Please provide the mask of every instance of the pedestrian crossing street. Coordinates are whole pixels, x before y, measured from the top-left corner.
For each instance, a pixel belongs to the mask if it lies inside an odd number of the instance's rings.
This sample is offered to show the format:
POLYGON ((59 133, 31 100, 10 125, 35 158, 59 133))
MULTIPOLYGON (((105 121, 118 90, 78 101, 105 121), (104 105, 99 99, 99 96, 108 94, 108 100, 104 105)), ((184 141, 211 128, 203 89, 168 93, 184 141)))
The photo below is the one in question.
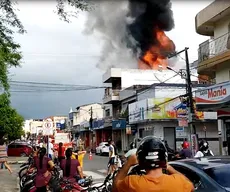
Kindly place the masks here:
POLYGON ((105 169, 102 169, 93 171, 92 170, 90 171, 85 171, 84 169, 83 173, 87 176, 92 176, 93 180, 96 181, 103 181, 105 179, 107 172, 107 170, 105 169))

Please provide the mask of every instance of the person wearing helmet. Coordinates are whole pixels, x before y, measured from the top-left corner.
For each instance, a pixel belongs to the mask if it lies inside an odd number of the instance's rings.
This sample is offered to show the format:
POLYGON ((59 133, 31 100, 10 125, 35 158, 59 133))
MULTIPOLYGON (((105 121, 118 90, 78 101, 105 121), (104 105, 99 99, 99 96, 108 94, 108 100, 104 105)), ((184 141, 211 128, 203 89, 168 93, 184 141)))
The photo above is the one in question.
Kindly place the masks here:
POLYGON ((209 156, 214 156, 213 152, 209 149, 209 143, 205 140, 201 140, 199 143, 199 150, 194 157, 197 158, 199 158, 209 156))
POLYGON ((181 159, 192 158, 192 152, 190 148, 188 147, 190 147, 189 142, 185 141, 182 143, 182 150, 179 152, 178 157, 183 158, 181 159))
POLYGON ((112 192, 151 192, 156 191, 179 192, 189 192, 194 191, 193 184, 183 175, 174 169, 174 168, 167 164, 167 156, 168 156, 166 148, 162 141, 152 136, 147 136, 141 141, 138 147, 136 155, 131 155, 125 164, 120 171, 116 176, 114 180, 113 188, 112 192), (126 176, 132 166, 137 165, 135 164, 139 164, 140 168, 146 170, 146 175, 134 175, 126 176), (169 175, 163 173, 163 169, 167 169, 169 175))

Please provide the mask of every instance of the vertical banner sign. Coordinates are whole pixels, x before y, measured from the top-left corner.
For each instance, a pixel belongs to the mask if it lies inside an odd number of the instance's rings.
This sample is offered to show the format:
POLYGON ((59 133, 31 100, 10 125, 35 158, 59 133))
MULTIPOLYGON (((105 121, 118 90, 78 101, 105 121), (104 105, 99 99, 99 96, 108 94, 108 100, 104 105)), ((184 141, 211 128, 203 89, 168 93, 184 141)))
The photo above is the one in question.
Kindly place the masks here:
POLYGON ((197 135, 196 134, 192 134, 191 137, 191 141, 192 153, 194 157, 195 155, 198 150, 198 142, 197 135))

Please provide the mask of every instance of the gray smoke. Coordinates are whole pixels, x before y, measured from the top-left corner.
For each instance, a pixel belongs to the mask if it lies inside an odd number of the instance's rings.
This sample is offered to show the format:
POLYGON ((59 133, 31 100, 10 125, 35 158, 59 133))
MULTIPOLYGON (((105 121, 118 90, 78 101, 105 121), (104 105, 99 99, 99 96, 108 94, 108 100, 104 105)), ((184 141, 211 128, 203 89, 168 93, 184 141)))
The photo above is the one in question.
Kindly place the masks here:
POLYGON ((174 26, 174 22, 172 16, 171 5, 169 0, 130 0, 108 1, 102 0, 96 2, 95 9, 88 14, 87 20, 85 26, 85 34, 98 34, 99 39, 103 41, 103 45, 100 58, 97 67, 103 70, 106 70, 112 67, 129 68, 137 68, 138 61, 152 45, 157 45, 156 35, 153 30, 157 28, 167 31, 170 31, 174 26))

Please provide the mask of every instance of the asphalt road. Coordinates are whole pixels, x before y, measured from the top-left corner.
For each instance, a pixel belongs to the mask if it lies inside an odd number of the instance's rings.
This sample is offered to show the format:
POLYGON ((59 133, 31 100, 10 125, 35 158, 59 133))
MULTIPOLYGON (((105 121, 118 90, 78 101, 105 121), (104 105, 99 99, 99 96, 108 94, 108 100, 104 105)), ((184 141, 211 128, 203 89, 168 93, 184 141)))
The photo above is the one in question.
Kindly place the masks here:
MULTIPOLYGON (((93 154, 92 160, 89 160, 89 155, 87 154, 84 159, 84 164, 83 171, 85 175, 93 177, 94 183, 101 182, 103 181, 106 175, 108 159, 108 157, 101 156, 97 156, 93 154)), ((9 173, 7 169, 0 169, 0 192, 18 192, 19 190, 18 172, 20 167, 20 164, 10 164, 11 168, 12 168, 13 172, 12 174, 9 173)), ((24 161, 27 159, 25 158, 18 158, 10 157, 10 161, 12 162, 17 161, 24 161)))
POLYGON ((83 170, 84 174, 86 174, 88 176, 92 176, 95 182, 102 181, 103 181, 106 175, 107 170, 108 158, 109 157, 99 156, 93 155, 92 161, 91 159, 90 161, 87 154, 84 159, 84 163, 83 170))

